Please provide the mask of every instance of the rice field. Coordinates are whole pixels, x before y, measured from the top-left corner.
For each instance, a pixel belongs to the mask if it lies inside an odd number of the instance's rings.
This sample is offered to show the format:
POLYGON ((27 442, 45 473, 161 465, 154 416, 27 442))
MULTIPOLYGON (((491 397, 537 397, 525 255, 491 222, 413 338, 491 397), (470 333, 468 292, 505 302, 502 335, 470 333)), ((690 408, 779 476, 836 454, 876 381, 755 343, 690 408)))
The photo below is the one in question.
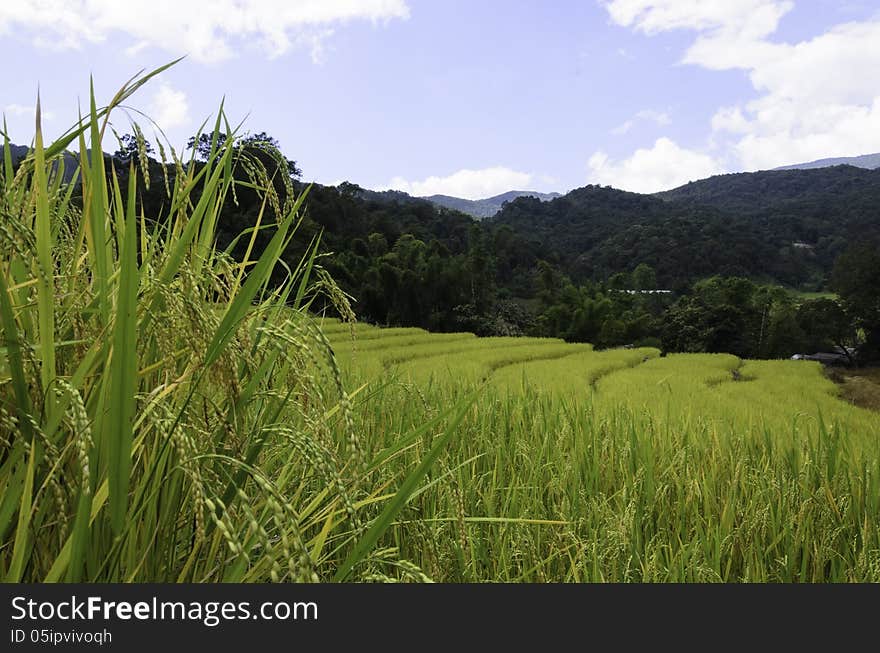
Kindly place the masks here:
POLYGON ((300 219, 307 193, 280 198, 258 161, 245 161, 221 107, 211 137, 211 152, 204 164, 182 161, 170 147, 167 214, 145 217, 138 196, 145 154, 138 126, 140 152, 121 170, 98 155, 111 114, 165 67, 132 79, 101 109, 91 93, 88 113, 56 142, 44 144, 38 103, 33 147, 16 171, 5 140, 0 175, 0 579, 6 582, 880 582, 880 418, 840 399, 817 363, 802 361, 744 361, 726 354, 661 355, 655 348, 594 351, 590 345, 535 338, 488 338, 355 324, 344 294, 315 268, 320 257, 314 245, 294 267, 279 260, 300 219), (240 184, 263 195, 263 210, 241 261, 215 247, 220 209, 240 184), (316 295, 330 296, 347 322, 313 317, 308 310, 316 295), (78 185, 62 185, 65 149, 79 145, 78 185), (263 225, 271 231, 262 253, 252 247, 263 225))
MULTIPOLYGON (((880 581, 880 416, 842 401, 818 363, 803 361, 745 361, 729 354, 661 354, 650 348, 595 351, 589 346, 525 339, 444 340, 444 334, 424 334, 410 344, 388 334, 393 347, 370 349, 348 359, 346 383, 364 388, 354 410, 359 430, 379 450, 399 441, 397 432, 434 417, 472 393, 476 398, 424 487, 408 504, 389 531, 388 545, 436 581, 607 582, 777 582, 880 581)), ((413 443, 405 455, 413 465, 428 441, 413 443)))

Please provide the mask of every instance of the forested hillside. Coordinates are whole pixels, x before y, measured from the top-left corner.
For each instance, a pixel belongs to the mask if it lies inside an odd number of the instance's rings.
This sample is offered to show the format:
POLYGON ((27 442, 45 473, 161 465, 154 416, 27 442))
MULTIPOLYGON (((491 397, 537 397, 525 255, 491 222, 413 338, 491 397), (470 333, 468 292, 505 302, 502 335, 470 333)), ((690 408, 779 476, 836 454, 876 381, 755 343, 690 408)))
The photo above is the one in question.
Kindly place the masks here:
POLYGON ((802 170, 780 170, 718 175, 673 189, 655 195, 667 201, 682 201, 692 204, 706 205, 741 214, 750 214, 765 211, 774 212, 791 204, 804 209, 816 204, 837 214, 868 209, 870 204, 880 199, 880 169, 872 170, 846 165, 802 170))
POLYGON ((806 280, 806 274, 789 273, 784 267, 789 261, 777 259, 772 241, 768 242, 754 226, 711 207, 695 206, 666 202, 655 197, 620 191, 608 187, 586 186, 545 204, 525 197, 510 203, 489 222, 493 228, 507 227, 530 241, 536 250, 558 264, 563 271, 576 281, 600 281, 620 272, 630 272, 642 263, 652 266, 657 274, 657 282, 664 288, 682 288, 697 279, 714 274, 743 275, 795 283, 806 280))
MULTIPOLYGON (((878 339, 871 318, 858 317, 853 302, 813 306, 788 290, 825 291, 839 288, 844 275, 834 264, 855 246, 880 241, 880 172, 846 166, 717 176, 654 196, 589 185, 549 201, 523 196, 508 202, 493 218, 481 220, 396 191, 370 191, 351 183, 329 186, 302 183, 296 163, 282 156, 274 139, 263 133, 242 139, 237 150, 250 163, 236 167, 239 186, 221 212, 217 232, 219 245, 242 257, 251 243, 240 232, 260 224, 252 245, 258 253, 273 235, 273 227, 259 221, 263 203, 248 186, 252 176, 269 175, 282 204, 308 189, 303 220, 280 259, 294 267, 313 240, 320 238, 320 264, 349 296, 358 319, 378 324, 421 327, 437 331, 469 330, 484 335, 542 335, 606 346, 641 343, 678 351, 726 351, 745 356, 776 356, 878 339)), ((149 158, 151 186, 140 191, 148 215, 163 217, 168 207, 162 164, 149 158)), ((126 162, 137 155, 135 138, 108 159, 125 176, 126 162)), ((211 143, 201 142, 191 166, 197 175, 211 143)), ((872 248, 850 259, 870 268, 872 248)), ((864 288, 873 282, 858 279, 849 285, 864 288)), ((874 300, 862 298, 855 302, 863 308, 874 300)))

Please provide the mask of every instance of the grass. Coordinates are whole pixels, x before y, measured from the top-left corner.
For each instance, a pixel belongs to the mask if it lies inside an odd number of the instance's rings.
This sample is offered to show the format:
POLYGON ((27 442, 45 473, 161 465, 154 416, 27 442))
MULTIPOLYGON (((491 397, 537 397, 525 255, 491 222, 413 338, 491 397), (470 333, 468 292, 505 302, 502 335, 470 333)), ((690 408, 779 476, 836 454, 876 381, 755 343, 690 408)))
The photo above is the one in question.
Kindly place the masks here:
MULTIPOLYGON (((340 364, 346 371, 356 370, 361 377, 377 376, 392 371, 404 370, 409 375, 431 374, 436 371, 443 371, 446 358, 458 355, 466 359, 481 355, 490 356, 493 349, 505 350, 530 346, 539 347, 550 345, 570 347, 558 339, 502 337, 476 339, 472 334, 431 334, 406 342, 398 342, 397 338, 391 336, 392 346, 363 348, 360 343, 335 345, 334 350, 339 358, 340 364)), ((381 345, 383 338, 375 343, 381 345)))
MULTIPOLYGON (((394 443, 396 430, 421 421, 454 402, 480 378, 486 379, 479 399, 463 421, 460 434, 440 456, 430 484, 409 503, 390 531, 390 544, 435 580, 535 582, 877 582, 880 576, 880 424, 875 415, 842 402, 817 364, 794 361, 744 361, 726 354, 669 355, 658 359, 656 350, 581 351, 553 358, 545 354, 558 345, 485 348, 443 355, 437 343, 434 357, 406 360, 406 347, 397 354, 405 360, 396 376, 372 379, 372 394, 355 406, 355 420, 366 441, 394 443), (530 352, 546 351, 530 361, 530 352)), ((354 370, 351 378, 361 380, 363 370, 354 370)))
POLYGON ((639 348, 635 349, 616 349, 599 352, 588 350, 581 353, 570 354, 562 358, 527 362, 510 365, 496 371, 492 376, 492 385, 510 391, 546 393, 576 397, 587 395, 602 377, 614 371, 635 366, 659 355, 659 350, 651 348, 639 348))
MULTIPOLYGON (((145 151, 128 164, 96 156, 118 107, 162 69, 131 79, 103 109, 91 95, 88 115, 55 143, 43 143, 38 101, 33 149, 15 170, 5 134, 0 231, 0 323, 0 576, 7 582, 72 581, 283 581, 358 580, 380 572, 409 578, 413 568, 377 544, 424 477, 469 404, 466 398, 411 433, 402 433, 402 447, 416 436, 428 448, 418 463, 385 474, 354 428, 351 393, 344 387, 326 335, 306 310, 324 275, 314 282, 316 242, 278 285, 268 283, 300 220, 307 193, 275 195, 269 171, 240 148, 220 106, 212 133, 212 151, 204 166, 181 160, 169 146, 173 175, 168 184, 165 214, 144 216, 138 201, 145 151), (242 261, 234 260, 214 244, 219 212, 239 184, 255 189, 264 197, 258 228, 269 230, 268 245, 259 253, 249 249, 242 261), (79 167, 74 183, 62 186, 64 150, 79 145, 79 167), (221 131, 233 137, 218 145, 221 131)), ((393 444, 382 451, 387 460, 398 452, 393 444)))
POLYGON ((395 371, 400 377, 420 383, 452 383, 459 384, 476 383, 488 378, 498 369, 524 362, 567 357, 580 351, 588 351, 592 346, 562 343, 551 339, 507 338, 487 338, 482 342, 476 342, 478 346, 463 350, 450 349, 449 353, 441 353, 435 350, 428 356, 417 358, 404 358, 405 354, 399 354, 395 371))
POLYGON ((351 324, 351 310, 317 265, 317 241, 287 270, 284 284, 269 284, 300 219, 307 194, 275 196, 268 172, 238 149, 221 107, 212 132, 213 150, 205 166, 182 160, 169 148, 173 168, 164 215, 145 216, 138 201, 141 166, 97 157, 111 114, 159 70, 133 79, 102 109, 92 96, 87 117, 55 143, 43 144, 38 108, 34 148, 16 171, 5 143, 0 211, 0 576, 7 582, 79 581, 164 582, 364 581, 647 582, 880 582, 880 422, 875 414, 843 400, 817 364, 803 361, 744 361, 726 354, 660 355, 655 349, 601 351, 552 339, 488 338, 351 324), (268 247, 236 261, 214 245, 219 212, 238 184, 256 188, 264 199, 258 229, 267 229, 268 247), (311 299, 319 288, 337 301, 344 321, 310 316, 311 299), (81 152, 78 184, 62 185, 62 152, 75 143, 81 152), (221 131, 233 137, 218 145, 221 131))

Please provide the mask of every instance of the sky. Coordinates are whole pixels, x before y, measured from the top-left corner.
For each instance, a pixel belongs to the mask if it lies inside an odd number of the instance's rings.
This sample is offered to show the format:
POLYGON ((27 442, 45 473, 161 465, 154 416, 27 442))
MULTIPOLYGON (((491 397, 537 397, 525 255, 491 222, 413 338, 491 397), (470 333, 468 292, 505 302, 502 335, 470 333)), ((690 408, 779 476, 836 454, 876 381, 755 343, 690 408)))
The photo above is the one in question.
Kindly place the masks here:
POLYGON ((304 179, 330 185, 348 180, 366 188, 403 190, 414 195, 444 194, 476 199, 515 189, 563 192, 592 183, 638 192, 656 192, 719 173, 759 170, 822 158, 880 152, 880 0, 281 0, 1 0, 0 5, 0 105, 13 143, 30 144, 34 131, 34 108, 39 87, 45 134, 58 136, 76 121, 79 106, 88 107, 89 77, 93 75, 98 102, 105 104, 129 77, 186 54, 185 59, 143 87, 112 122, 119 133, 130 132, 129 120, 137 120, 149 139, 157 130, 138 111, 152 118, 178 151, 205 120, 213 120, 222 99, 229 119, 251 133, 268 132, 304 172, 304 179))

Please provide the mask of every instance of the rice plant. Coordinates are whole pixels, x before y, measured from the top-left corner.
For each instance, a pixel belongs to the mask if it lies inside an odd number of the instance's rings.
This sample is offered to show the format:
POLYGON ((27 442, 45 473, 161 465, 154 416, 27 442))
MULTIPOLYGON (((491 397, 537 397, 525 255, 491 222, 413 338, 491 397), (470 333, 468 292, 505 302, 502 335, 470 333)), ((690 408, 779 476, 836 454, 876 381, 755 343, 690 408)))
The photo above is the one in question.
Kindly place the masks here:
MULTIPOLYGON (((880 582, 880 422, 875 414, 841 402, 817 364, 785 361, 743 361, 734 356, 709 354, 657 356, 657 350, 580 351, 551 359, 547 353, 560 345, 480 346, 480 340, 467 351, 455 351, 454 343, 435 343, 430 357, 407 358, 407 346, 397 352, 401 362, 372 378, 364 400, 355 402, 354 419, 366 441, 391 445, 397 432, 455 403, 481 378, 486 378, 482 395, 463 420, 460 433, 440 455, 436 469, 389 530, 389 542, 433 579, 442 581, 573 582, 880 582)), ((354 360, 352 378, 368 379, 376 367, 354 360)), ((421 450, 416 446, 397 458, 410 464, 421 450)))
MULTIPOLYGON (((206 162, 184 161, 171 145, 162 146, 167 198, 162 215, 144 215, 138 192, 149 182, 141 136, 139 156, 126 164, 102 155, 102 143, 126 100, 166 66, 128 81, 105 107, 99 107, 92 91, 87 115, 53 144, 43 142, 39 99, 32 149, 16 169, 5 133, 0 229, 0 324, 0 577, 7 581, 314 581, 396 573, 397 558, 376 544, 454 430, 442 416, 415 433, 428 444, 419 464, 396 472, 392 483, 373 484, 376 464, 354 427, 351 396, 344 387, 327 338, 307 310, 315 291, 333 283, 316 267, 316 242, 292 266, 281 259, 300 220, 307 193, 275 193, 272 172, 236 144, 236 133, 220 108, 211 135, 212 150, 206 162), (222 206, 235 200, 236 186, 258 191, 263 206, 254 229, 240 238, 250 243, 242 260, 217 247, 217 227, 222 206), (64 184, 64 151, 79 147, 77 175, 64 184), (253 235, 265 230, 268 244, 257 253, 253 235)), ((449 412, 451 426, 463 407, 449 412)))
POLYGON ((584 396, 593 389, 600 378, 614 371, 639 365, 660 354, 659 350, 651 348, 637 348, 633 349, 614 349, 597 352, 591 350, 548 360, 533 360, 506 366, 495 371, 491 378, 491 382, 494 387, 506 389, 512 392, 524 392, 529 389, 534 392, 584 396))

